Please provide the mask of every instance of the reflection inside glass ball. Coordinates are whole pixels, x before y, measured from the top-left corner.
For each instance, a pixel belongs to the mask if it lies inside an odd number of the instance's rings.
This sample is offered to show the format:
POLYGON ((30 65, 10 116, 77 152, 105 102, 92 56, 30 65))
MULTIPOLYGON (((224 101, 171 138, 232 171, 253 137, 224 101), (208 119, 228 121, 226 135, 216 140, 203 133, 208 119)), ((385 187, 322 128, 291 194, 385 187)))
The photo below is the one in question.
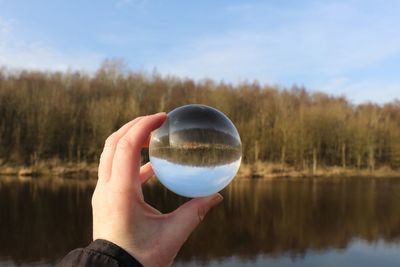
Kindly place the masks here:
POLYGON ((221 190, 231 182, 240 167, 241 159, 241 142, 239 134, 232 122, 222 112, 207 106, 194 104, 180 107, 168 113, 168 118, 160 128, 153 132, 150 142, 149 151, 150 160, 155 173, 161 183, 169 189, 177 194, 188 197, 197 197, 208 196, 221 190))

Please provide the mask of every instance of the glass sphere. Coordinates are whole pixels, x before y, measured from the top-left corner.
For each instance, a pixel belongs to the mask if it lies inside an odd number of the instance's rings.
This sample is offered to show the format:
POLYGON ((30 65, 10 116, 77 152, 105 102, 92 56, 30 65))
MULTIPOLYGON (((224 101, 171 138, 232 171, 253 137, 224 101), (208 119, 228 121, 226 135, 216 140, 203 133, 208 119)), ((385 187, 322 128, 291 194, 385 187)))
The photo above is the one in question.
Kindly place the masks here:
POLYGON ((231 182, 240 167, 241 159, 241 141, 238 131, 228 117, 216 109, 203 105, 193 104, 180 107, 168 113, 168 118, 161 127, 154 131, 151 137, 149 148, 150 160, 154 171, 160 182, 169 189, 177 194, 188 197, 201 197, 211 195, 221 190, 231 182))

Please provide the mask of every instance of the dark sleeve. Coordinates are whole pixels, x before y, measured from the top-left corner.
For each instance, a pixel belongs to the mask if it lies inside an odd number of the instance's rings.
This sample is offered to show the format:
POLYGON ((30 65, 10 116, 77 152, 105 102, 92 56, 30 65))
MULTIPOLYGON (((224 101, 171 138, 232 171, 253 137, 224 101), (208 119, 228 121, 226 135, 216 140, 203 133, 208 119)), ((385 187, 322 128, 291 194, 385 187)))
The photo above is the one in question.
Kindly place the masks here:
POLYGON ((85 248, 79 248, 72 251, 63 258, 57 265, 59 267, 90 267, 94 266, 99 267, 143 267, 139 262, 123 249, 111 242, 104 240, 99 239, 94 241, 89 245, 85 248))

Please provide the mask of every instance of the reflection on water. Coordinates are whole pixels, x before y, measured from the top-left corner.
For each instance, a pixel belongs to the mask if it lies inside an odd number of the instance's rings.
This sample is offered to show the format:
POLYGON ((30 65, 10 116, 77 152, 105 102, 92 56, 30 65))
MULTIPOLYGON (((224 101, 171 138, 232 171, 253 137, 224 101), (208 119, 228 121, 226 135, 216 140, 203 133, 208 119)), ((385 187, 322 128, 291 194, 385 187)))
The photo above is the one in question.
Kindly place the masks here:
MULTIPOLYGON (((301 179, 295 180, 249 181, 239 180, 233 183, 222 192, 225 199, 222 205, 211 212, 196 231, 192 235, 177 256, 176 266, 359 266, 398 266, 400 259, 400 179, 385 179, 355 178, 353 179, 301 179)), ((93 182, 79 182, 55 179, 34 179, 23 182, 1 178, 0 186, 0 266, 40 266, 51 265, 68 251, 76 247, 85 245, 90 241, 91 231, 91 218, 90 199, 94 186, 93 182)), ((159 184, 144 186, 145 199, 159 209, 165 212, 171 211, 186 200, 171 193, 159 184)))
POLYGON ((55 179, 45 179, 18 181, 14 176, 7 179, 0 176, 0 265, 7 266, 4 262, 13 262, 15 266, 24 263, 40 266, 44 263, 50 263, 63 256, 65 252, 73 248, 78 244, 87 243, 91 235, 91 218, 90 201, 94 186, 93 182, 78 183, 74 181, 55 179))
MULTIPOLYGON (((226 258, 222 260, 210 260, 206 265, 225 267, 241 267, 245 266, 250 267, 267 267, 265 266, 277 267, 285 266, 296 267, 373 267, 379 266, 390 267, 399 266, 400 260, 399 246, 389 245, 382 241, 371 243, 359 239, 353 241, 344 249, 332 249, 323 253, 316 251, 310 251, 303 257, 299 257, 288 255, 284 257, 273 257, 260 255, 251 259, 245 259, 235 256, 226 258)), ((200 261, 194 261, 190 262, 179 262, 173 266, 197 267, 204 266, 204 263, 200 261)))

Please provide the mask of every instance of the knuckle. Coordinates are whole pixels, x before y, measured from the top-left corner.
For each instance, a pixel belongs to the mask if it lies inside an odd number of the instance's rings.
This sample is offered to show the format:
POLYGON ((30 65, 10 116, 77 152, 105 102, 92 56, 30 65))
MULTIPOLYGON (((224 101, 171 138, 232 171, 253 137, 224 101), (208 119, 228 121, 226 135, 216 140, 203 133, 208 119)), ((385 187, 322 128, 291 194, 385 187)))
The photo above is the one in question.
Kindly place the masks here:
POLYGON ((133 147, 129 139, 125 137, 122 138, 118 141, 117 148, 121 150, 129 150, 133 148, 133 147))
POLYGON ((116 133, 111 134, 107 139, 106 139, 104 147, 106 148, 111 147, 116 143, 117 139, 116 133))

